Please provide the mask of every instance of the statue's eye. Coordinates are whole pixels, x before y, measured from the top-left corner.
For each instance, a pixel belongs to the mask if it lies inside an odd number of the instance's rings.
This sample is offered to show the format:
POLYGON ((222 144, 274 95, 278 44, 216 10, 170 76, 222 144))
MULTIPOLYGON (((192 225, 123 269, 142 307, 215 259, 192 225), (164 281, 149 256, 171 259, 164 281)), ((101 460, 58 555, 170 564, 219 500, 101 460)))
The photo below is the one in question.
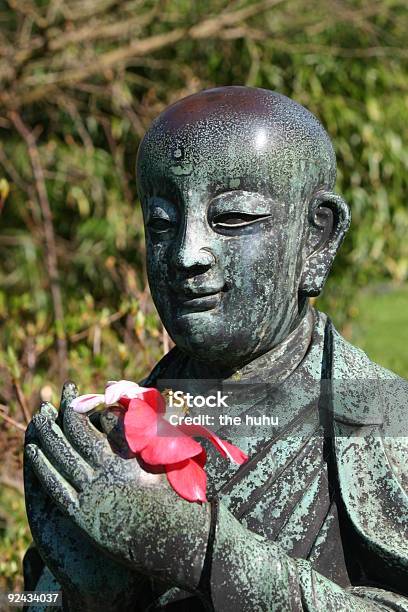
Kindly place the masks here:
POLYGON ((214 229, 237 229, 242 228, 257 222, 270 216, 266 214, 262 215, 257 215, 245 213, 241 213, 227 212, 216 215, 212 222, 214 229))
POLYGON ((154 217, 149 220, 147 226, 151 232, 159 234, 164 233, 172 229, 173 225, 169 219, 165 219, 161 217, 154 217))

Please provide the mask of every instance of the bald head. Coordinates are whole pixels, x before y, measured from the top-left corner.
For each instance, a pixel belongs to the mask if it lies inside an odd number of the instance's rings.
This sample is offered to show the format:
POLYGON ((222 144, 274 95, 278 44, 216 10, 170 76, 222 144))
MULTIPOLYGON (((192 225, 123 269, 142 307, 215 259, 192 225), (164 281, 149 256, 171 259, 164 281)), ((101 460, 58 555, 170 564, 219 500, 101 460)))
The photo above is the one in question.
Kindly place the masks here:
POLYGON ((164 111, 151 126, 141 144, 138 156, 138 186, 142 203, 146 233, 147 270, 152 296, 164 325, 179 348, 201 360, 224 367, 235 367, 268 350, 294 329, 307 309, 307 297, 320 292, 349 222, 348 210, 344 201, 331 192, 335 179, 335 157, 329 138, 317 119, 303 107, 283 96, 266 90, 241 87, 226 87, 202 92, 181 100, 164 111))
POLYGON ((188 178, 201 182, 211 176, 219 189, 244 189, 248 188, 270 192, 281 199, 283 194, 301 192, 302 199, 310 197, 311 192, 321 189, 332 190, 336 176, 336 165, 334 152, 329 137, 320 123, 309 111, 289 98, 268 90, 244 87, 224 87, 203 91, 180 100, 165 110, 152 124, 141 144, 138 157, 138 178, 143 192, 156 183, 157 179, 188 178))

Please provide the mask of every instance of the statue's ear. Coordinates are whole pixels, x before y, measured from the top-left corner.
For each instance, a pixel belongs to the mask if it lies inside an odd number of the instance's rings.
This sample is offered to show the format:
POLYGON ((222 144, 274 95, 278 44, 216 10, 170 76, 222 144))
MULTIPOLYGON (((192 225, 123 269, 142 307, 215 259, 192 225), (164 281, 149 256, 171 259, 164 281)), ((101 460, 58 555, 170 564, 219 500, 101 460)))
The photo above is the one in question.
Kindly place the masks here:
POLYGON ((299 290, 304 296, 318 296, 322 290, 337 252, 350 225, 351 217, 349 207, 341 197, 331 192, 319 191, 310 202, 309 213, 309 230, 306 242, 306 259, 304 263, 299 290))

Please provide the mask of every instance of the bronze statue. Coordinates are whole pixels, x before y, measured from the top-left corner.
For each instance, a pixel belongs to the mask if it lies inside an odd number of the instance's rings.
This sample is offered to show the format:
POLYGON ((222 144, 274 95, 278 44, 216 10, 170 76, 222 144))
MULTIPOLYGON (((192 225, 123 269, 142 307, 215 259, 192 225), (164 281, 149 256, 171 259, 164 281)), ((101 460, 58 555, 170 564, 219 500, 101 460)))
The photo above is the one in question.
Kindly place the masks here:
POLYGON ((309 297, 319 295, 350 222, 349 208, 341 197, 333 193, 336 174, 335 154, 325 130, 312 114, 294 101, 271 91, 242 87, 223 87, 191 95, 168 108, 154 122, 139 146, 137 180, 145 220, 149 284, 157 310, 175 345, 142 384, 161 388, 168 379, 194 385, 203 379, 226 383, 237 380, 245 391, 231 407, 231 415, 262 414, 267 410, 279 413, 279 428, 260 428, 245 436, 241 428, 224 428, 221 434, 249 454, 249 461, 240 467, 220 462, 208 447, 211 503, 193 504, 178 498, 160 474, 146 474, 136 459, 112 449, 111 436, 121 428, 116 414, 106 413, 98 422, 69 408, 76 391, 74 384, 65 385, 60 413, 45 403, 28 428, 25 463, 27 512, 36 548, 29 551, 26 560, 26 588, 62 588, 65 610, 114 610, 317 611, 408 610, 408 437, 404 435, 404 413, 408 398, 408 383, 372 362, 337 333, 329 319, 309 306, 309 297))

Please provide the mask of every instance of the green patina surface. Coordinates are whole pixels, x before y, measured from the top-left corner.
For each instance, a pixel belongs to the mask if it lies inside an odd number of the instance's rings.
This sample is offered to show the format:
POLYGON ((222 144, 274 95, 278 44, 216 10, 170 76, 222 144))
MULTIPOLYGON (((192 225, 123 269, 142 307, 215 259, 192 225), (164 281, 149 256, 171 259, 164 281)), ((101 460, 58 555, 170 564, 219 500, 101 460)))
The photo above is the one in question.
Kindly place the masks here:
MULTIPOLYGON (((168 108, 151 127, 140 148, 137 170, 146 227, 148 275, 152 294, 162 320, 177 346, 149 376, 145 384, 156 385, 159 378, 228 380, 239 369, 245 382, 252 374, 278 385, 269 392, 282 414, 281 441, 264 429, 243 441, 242 432, 225 431, 230 442, 244 442, 251 458, 241 469, 209 454, 210 492, 218 502, 218 514, 206 504, 192 504, 175 496, 162 475, 147 475, 135 458, 127 459, 113 452, 104 434, 69 407, 75 386, 66 387, 61 418, 48 406, 43 406, 28 428, 25 469, 27 510, 34 539, 48 567, 62 585, 70 610, 117 610, 148 609, 161 594, 178 610, 177 597, 189 598, 195 608, 217 611, 335 611, 408 610, 407 590, 408 566, 407 439, 386 439, 383 426, 404 423, 408 384, 371 362, 364 353, 345 342, 323 315, 309 311, 307 297, 319 294, 351 219, 344 200, 332 192, 336 171, 332 145, 322 126, 307 110, 277 93, 240 87, 211 90, 190 97, 168 108)), ((264 410, 267 402, 254 393, 253 404, 238 404, 233 410, 264 410)), ((99 422, 107 436, 112 424, 99 422)))

